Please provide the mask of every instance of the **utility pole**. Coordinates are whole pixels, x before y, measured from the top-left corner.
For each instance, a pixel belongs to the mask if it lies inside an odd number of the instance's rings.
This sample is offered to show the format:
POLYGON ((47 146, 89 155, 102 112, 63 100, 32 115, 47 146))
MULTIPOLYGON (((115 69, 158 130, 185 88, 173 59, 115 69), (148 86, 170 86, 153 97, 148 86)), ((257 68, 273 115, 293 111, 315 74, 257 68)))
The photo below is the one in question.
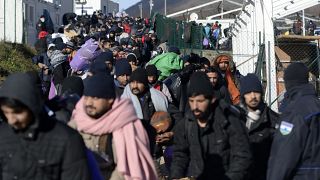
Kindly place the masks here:
POLYGON ((143 9, 142 8, 142 4, 141 2, 139 6, 140 12, 140 16, 142 19, 142 13, 143 15, 142 11, 143 9))
POLYGON ((151 16, 153 5, 153 0, 150 0, 150 16, 151 16))
POLYGON ((222 7, 221 5, 221 10, 222 16, 221 14, 221 19, 223 19, 224 5, 224 0, 222 0, 222 5, 221 3, 222 7))
POLYGON ((305 21, 305 12, 306 11, 302 10, 302 24, 303 32, 303 36, 307 35, 306 34, 305 21))
POLYGON ((167 13, 167 0, 164 0, 164 14, 166 17, 167 13))

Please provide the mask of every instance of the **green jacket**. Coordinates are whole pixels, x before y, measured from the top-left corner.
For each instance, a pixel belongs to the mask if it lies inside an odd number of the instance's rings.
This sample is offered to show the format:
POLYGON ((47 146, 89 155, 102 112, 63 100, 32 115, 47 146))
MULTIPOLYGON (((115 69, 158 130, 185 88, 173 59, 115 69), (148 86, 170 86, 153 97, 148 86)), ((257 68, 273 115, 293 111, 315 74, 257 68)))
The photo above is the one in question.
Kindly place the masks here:
POLYGON ((162 72, 161 73, 159 77, 159 80, 163 80, 172 74, 182 69, 184 64, 180 57, 176 53, 170 52, 169 53, 165 53, 157 56, 148 63, 151 64, 155 65, 158 70, 162 72))

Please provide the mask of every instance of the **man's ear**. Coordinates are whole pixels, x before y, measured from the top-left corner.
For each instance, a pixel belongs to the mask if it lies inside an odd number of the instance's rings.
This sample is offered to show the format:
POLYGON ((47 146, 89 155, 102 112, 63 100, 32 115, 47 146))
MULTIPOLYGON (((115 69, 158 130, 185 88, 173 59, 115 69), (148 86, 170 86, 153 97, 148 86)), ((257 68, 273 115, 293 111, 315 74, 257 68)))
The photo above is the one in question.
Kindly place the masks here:
POLYGON ((111 104, 116 100, 114 98, 110 98, 109 100, 108 98, 108 102, 111 104))

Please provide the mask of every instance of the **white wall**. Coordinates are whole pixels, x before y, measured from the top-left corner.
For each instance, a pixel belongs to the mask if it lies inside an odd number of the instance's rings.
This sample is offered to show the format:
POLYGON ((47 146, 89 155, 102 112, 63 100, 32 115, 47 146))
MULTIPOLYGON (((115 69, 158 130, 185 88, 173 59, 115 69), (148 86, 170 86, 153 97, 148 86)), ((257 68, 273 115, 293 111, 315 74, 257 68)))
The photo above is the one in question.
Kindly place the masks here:
POLYGON ((22 43, 26 42, 27 44, 34 45, 37 37, 36 30, 36 24, 39 18, 42 14, 44 9, 47 9, 50 13, 51 18, 56 30, 62 23, 62 18, 63 14, 69 12, 73 12, 73 0, 0 0, 0 40, 4 40, 10 42, 22 43))
POLYGON ((27 0, 29 1, 24 0, 27 10, 26 12, 25 10, 26 16, 26 22, 28 36, 27 41, 28 44, 32 45, 35 43, 37 35, 36 28, 36 23, 38 22, 39 18, 43 13, 43 9, 47 9, 50 13, 51 18, 55 27, 55 31, 60 27, 58 26, 62 25, 62 15, 68 12, 73 12, 73 0, 50 0, 55 3, 44 2, 40 2, 37 0, 27 0), (30 11, 33 7, 34 13, 33 18, 30 11))
POLYGON ((22 0, 0 0, 0 40, 5 40, 3 41, 22 43, 23 39, 23 13, 22 0))

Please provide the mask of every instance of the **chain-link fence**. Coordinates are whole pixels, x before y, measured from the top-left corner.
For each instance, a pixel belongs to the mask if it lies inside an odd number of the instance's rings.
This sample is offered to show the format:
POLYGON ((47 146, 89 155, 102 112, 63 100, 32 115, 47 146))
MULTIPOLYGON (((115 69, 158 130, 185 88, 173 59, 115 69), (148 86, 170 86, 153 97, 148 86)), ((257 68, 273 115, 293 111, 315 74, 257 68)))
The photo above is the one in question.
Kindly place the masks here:
MULTIPOLYGON (((232 46, 233 52, 232 54, 238 70, 243 74, 252 73, 256 73, 254 72, 260 73, 260 71, 257 71, 258 59, 260 51, 260 44, 255 43, 256 38, 259 39, 259 33, 255 33, 252 31, 242 31, 238 33, 242 35, 233 35, 232 40, 232 46)), ((261 67, 259 66, 259 68, 263 68, 261 67)))
POLYGON ((178 47, 182 49, 190 48, 191 49, 202 49, 202 42, 204 35, 203 31, 203 27, 191 22, 178 21, 170 18, 168 18, 160 14, 155 14, 153 19, 154 27, 157 33, 158 38, 163 42, 166 41, 170 44, 169 45, 178 47))
POLYGON ((281 93, 284 89, 283 72, 285 68, 293 62, 302 62, 308 67, 309 71, 309 80, 316 88, 319 94, 320 90, 319 85, 319 50, 318 45, 314 42, 309 41, 301 36, 300 43, 298 40, 292 41, 289 39, 286 41, 282 40, 276 43, 276 52, 278 75, 278 81, 279 85, 278 92, 281 93))

